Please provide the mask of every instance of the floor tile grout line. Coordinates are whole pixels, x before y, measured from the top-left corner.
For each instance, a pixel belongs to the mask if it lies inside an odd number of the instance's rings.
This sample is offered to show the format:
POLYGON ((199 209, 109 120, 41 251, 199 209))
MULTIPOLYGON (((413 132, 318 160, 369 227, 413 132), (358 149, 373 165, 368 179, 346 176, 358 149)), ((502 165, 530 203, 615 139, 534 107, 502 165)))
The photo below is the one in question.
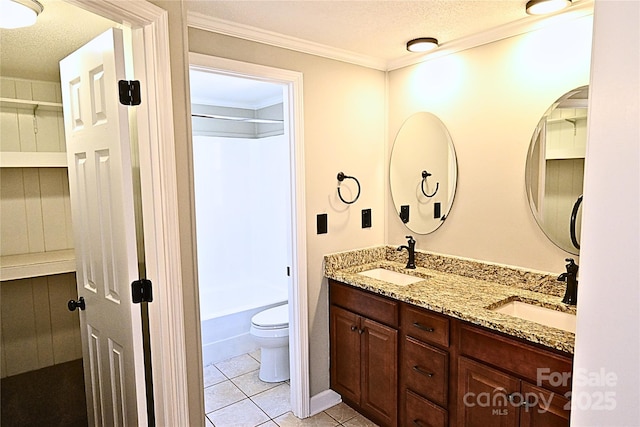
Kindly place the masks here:
MULTIPOLYGON (((265 416, 269 418, 268 420, 260 424, 255 425, 258 426, 265 423, 269 421, 273 421, 274 419, 272 418, 258 405, 255 402, 245 395, 245 399, 242 399, 216 409, 207 413, 205 413, 205 417, 208 418, 211 423, 215 425, 209 416, 209 414, 211 414, 238 403, 244 400, 248 400, 260 410, 265 416)), ((282 414, 277 417, 284 415, 282 414)))
MULTIPOLYGON (((272 423, 279 427, 280 425, 276 419, 290 413, 295 417, 291 409, 281 414, 271 417, 253 398, 258 396, 284 384, 290 385, 289 381, 284 381, 276 383, 265 383, 271 386, 254 394, 250 395, 241 388, 233 380, 245 375, 258 371, 260 369, 254 369, 234 376, 230 376, 224 373, 221 369, 217 367, 215 363, 208 365, 213 367, 223 376, 223 380, 205 387, 205 389, 228 381, 237 389, 239 390, 244 397, 237 401, 230 403, 205 414, 205 419, 215 427, 215 425, 209 415, 235 404, 248 399, 259 411, 265 415, 268 419, 260 424, 256 424, 255 427, 268 423, 272 423)), ((346 419, 341 422, 326 410, 320 412, 323 413, 336 423, 335 427, 345 427, 347 423, 357 418, 357 413, 346 419)), ((244 354, 236 357, 241 357, 246 355, 260 364, 261 361, 249 353, 244 354)), ((258 381, 264 383, 258 376, 258 381)))

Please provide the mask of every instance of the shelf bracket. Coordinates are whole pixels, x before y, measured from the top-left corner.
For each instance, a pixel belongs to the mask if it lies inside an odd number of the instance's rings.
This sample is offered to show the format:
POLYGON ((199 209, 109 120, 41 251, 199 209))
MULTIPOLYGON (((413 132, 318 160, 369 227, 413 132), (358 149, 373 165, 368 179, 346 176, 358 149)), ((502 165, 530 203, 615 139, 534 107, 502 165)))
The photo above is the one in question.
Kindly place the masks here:
POLYGON ((39 106, 39 104, 35 104, 34 108, 33 109, 33 120, 34 134, 37 134, 38 132, 38 124, 37 117, 36 113, 39 106))
POLYGON ((565 118, 564 120, 572 124, 573 125, 574 135, 575 136, 576 136, 577 130, 577 125, 576 127, 577 120, 575 119, 565 118))

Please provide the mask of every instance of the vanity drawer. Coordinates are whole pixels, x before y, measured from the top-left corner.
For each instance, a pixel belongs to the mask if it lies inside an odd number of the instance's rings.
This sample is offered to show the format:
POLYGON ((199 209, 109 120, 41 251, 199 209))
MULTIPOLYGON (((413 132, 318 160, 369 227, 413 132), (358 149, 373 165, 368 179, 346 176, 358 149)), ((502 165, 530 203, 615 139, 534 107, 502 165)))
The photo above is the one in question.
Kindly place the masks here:
POLYGON ((381 296, 340 283, 330 279, 329 282, 329 292, 330 304, 334 304, 371 319, 392 327, 397 328, 399 323, 399 311, 398 302, 381 296))
POLYGON ((425 426, 434 427, 447 427, 448 415, 447 411, 430 402, 409 390, 405 390, 405 413, 404 426, 409 427, 425 426))
POLYGON ((408 388, 442 406, 446 406, 448 394, 448 360, 449 356, 447 352, 428 345, 410 337, 406 337, 403 343, 403 355, 402 376, 404 379, 404 387, 408 388))
POLYGON ((401 328, 405 334, 417 338, 422 341, 438 345, 445 347, 449 347, 449 319, 443 316, 433 312, 406 304, 402 304, 401 311, 401 328))

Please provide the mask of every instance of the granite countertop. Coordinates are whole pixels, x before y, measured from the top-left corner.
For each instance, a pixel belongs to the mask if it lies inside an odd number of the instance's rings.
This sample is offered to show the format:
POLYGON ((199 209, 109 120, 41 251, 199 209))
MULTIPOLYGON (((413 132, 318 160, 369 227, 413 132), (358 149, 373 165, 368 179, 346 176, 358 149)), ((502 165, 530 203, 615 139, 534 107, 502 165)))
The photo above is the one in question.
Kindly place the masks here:
POLYGON ((535 343, 573 354, 576 334, 496 312, 490 310, 510 301, 520 301, 575 314, 576 309, 561 302, 565 288, 554 275, 458 258, 438 255, 416 250, 416 270, 405 270, 407 251, 398 252, 394 246, 380 246, 326 255, 324 259, 326 277, 391 298, 402 301, 535 343), (375 268, 382 268, 424 278, 424 280, 408 285, 400 286, 356 273, 375 268))

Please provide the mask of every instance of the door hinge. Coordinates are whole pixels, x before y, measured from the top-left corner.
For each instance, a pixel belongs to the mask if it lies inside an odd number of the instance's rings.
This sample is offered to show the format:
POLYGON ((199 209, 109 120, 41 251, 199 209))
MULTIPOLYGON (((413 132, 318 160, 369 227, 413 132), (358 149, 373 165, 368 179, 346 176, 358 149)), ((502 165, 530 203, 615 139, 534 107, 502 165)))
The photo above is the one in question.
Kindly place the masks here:
POLYGON ((147 279, 140 279, 135 281, 131 283, 132 295, 132 299, 133 303, 149 302, 153 302, 152 287, 152 282, 147 279))
POLYGON ((121 80, 118 82, 119 94, 119 99, 121 104, 129 106, 135 106, 141 104, 141 98, 140 81, 134 80, 121 80))

